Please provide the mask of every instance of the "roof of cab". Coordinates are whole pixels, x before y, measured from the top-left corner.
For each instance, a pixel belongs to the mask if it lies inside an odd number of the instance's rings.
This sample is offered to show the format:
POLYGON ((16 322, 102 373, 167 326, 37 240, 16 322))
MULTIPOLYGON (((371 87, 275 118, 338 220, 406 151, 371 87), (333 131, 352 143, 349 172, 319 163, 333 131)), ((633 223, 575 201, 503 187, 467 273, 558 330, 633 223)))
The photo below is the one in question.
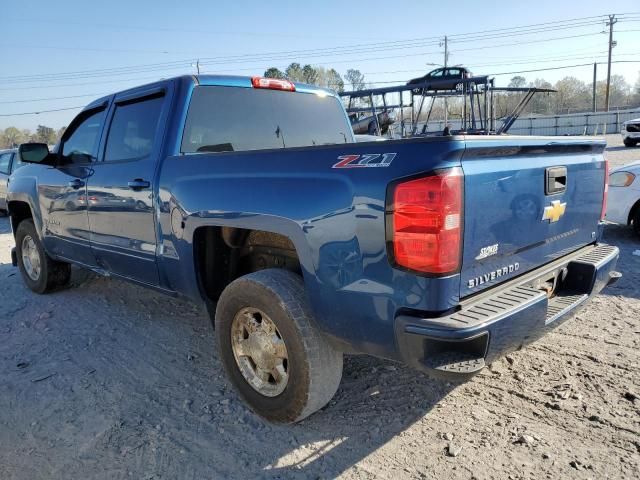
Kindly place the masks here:
MULTIPOLYGON (((251 76, 217 75, 183 75, 164 79, 123 90, 98 98, 86 106, 83 110, 92 109, 108 101, 112 96, 131 93, 132 95, 137 90, 146 90, 155 86, 160 86, 166 82, 175 81, 193 85, 218 86, 252 88, 251 76)), ((326 88, 297 82, 293 82, 296 88, 296 92, 303 93, 312 93, 324 96, 330 96, 337 97, 336 91, 326 88)))

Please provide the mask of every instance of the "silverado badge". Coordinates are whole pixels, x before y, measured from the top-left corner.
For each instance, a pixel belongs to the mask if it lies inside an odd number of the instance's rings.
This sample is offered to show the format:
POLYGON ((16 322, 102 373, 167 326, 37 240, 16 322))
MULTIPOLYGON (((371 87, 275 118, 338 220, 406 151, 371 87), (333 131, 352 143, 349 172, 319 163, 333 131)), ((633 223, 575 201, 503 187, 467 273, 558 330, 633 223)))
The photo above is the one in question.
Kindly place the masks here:
POLYGON ((544 207, 544 211, 542 221, 549 220, 550 223, 554 223, 558 221, 562 215, 564 215, 566 208, 566 202, 561 204, 559 200, 555 200, 551 202, 551 206, 544 207))

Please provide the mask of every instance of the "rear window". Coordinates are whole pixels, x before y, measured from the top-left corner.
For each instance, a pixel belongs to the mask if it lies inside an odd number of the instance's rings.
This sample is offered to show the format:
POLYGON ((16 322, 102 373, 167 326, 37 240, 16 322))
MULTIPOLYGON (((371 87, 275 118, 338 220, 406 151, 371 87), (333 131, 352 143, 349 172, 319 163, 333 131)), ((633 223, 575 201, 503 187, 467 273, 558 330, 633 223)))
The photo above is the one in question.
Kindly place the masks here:
POLYGON ((336 97, 274 90, 232 87, 201 86, 194 89, 184 131, 181 149, 182 153, 240 151, 279 148, 285 148, 353 142, 352 131, 339 101, 336 97))

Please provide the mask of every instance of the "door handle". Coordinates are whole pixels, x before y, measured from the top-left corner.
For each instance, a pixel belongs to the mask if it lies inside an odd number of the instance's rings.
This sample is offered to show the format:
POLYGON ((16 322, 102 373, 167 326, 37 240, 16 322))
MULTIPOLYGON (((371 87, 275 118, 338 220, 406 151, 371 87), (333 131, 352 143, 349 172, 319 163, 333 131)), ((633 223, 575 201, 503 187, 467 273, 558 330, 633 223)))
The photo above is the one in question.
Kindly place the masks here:
POLYGON ((139 190, 143 189, 148 188, 150 187, 150 183, 151 182, 140 179, 136 179, 128 182, 128 187, 133 190, 139 190))
POLYGON ((86 183, 79 179, 75 179, 69 182, 68 181, 68 186, 74 189, 78 189, 84 187, 86 183))

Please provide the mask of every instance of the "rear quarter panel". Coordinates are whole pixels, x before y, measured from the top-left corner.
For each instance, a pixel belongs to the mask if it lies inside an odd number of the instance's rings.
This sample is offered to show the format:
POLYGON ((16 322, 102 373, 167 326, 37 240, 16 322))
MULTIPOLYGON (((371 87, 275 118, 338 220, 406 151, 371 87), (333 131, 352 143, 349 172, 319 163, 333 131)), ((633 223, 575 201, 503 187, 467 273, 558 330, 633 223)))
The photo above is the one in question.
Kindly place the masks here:
POLYGON ((429 311, 443 311, 458 303, 459 275, 439 279, 422 277, 392 268, 387 258, 385 236, 385 199, 387 186, 392 180, 459 164, 464 144, 459 138, 377 142, 282 150, 172 156, 163 161, 160 183, 161 270, 166 271, 168 286, 196 298, 200 297, 194 274, 193 239, 196 228, 208 225, 241 227, 280 233, 290 238, 296 247, 302 266, 306 287, 319 327, 327 333, 347 342, 356 350, 391 357, 395 355, 393 321, 398 310, 408 308, 429 311), (397 153, 390 166, 373 168, 332 168, 342 155, 397 153))

